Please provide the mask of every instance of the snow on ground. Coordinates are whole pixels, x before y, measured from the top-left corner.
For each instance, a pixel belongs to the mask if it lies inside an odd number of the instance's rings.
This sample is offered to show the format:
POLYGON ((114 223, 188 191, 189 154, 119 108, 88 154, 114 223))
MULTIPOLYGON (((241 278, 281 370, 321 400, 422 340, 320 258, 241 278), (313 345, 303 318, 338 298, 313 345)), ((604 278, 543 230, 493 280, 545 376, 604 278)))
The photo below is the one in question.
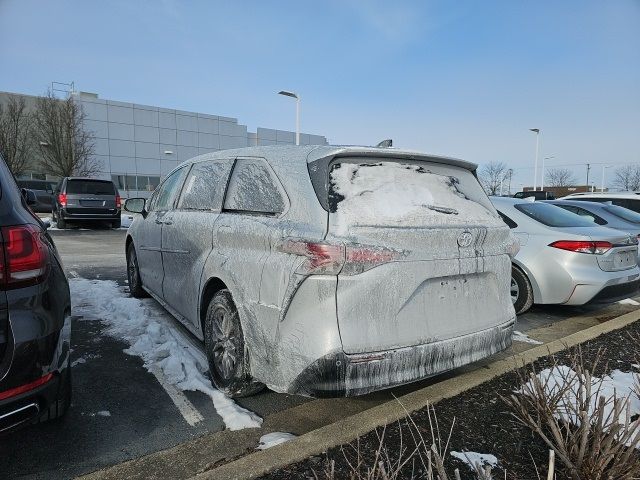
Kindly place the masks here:
MULTIPOLYGON (((634 383, 639 374, 632 372, 623 372, 619 370, 615 370, 601 378, 592 376, 592 390, 593 394, 591 410, 595 409, 599 397, 603 397, 609 402, 605 409, 605 416, 610 416, 613 409, 613 398, 623 399, 628 403, 630 416, 640 414, 640 397, 634 392, 634 383)), ((578 374, 569 367, 561 365, 538 372, 538 377, 545 387, 545 391, 548 397, 556 395, 568 381, 572 387, 565 393, 564 398, 559 401, 555 417, 564 419, 575 424, 579 424, 579 419, 570 406, 576 404, 580 386, 578 374)), ((532 381, 530 380, 517 392, 529 395, 533 388, 532 381)), ((623 425, 626 421, 626 407, 617 420, 623 425)))
POLYGON ((470 468, 475 470, 476 466, 483 466, 488 465, 494 467, 498 464, 498 460, 495 456, 491 454, 487 454, 472 452, 464 451, 466 452, 459 452, 451 451, 450 454, 455 458, 467 464, 470 468))
POLYGON ((207 375, 208 363, 205 356, 186 335, 181 332, 153 300, 141 300, 129 297, 125 288, 121 288, 114 281, 71 278, 70 284, 74 315, 82 315, 84 321, 101 321, 108 326, 106 334, 125 341, 131 346, 124 353, 142 358, 148 371, 159 370, 170 383, 180 390, 200 391, 211 398, 217 412, 222 418, 227 428, 231 430, 260 427, 262 419, 255 414, 239 406, 235 402, 213 387, 207 375))
POLYGON ((640 302, 637 301, 630 298, 629 298, 618 301, 617 303, 625 305, 631 305, 636 306, 640 305, 640 302))
POLYGON ((281 432, 273 432, 262 436, 259 441, 259 445, 256 448, 260 450, 264 450, 276 445, 284 443, 297 437, 291 433, 281 432))
POLYGON ((515 341, 525 343, 533 344, 536 345, 540 345, 544 343, 531 338, 525 334, 519 331, 513 331, 512 340, 515 341))

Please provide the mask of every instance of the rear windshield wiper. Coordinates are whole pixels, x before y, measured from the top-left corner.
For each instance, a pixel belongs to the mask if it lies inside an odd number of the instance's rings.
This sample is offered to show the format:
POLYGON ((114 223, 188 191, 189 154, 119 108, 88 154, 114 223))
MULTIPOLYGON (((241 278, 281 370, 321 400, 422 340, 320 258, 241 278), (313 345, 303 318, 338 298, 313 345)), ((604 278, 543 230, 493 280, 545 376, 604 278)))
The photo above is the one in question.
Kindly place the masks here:
POLYGON ((422 204, 423 207, 436 211, 440 213, 458 215, 459 212, 455 209, 446 207, 432 205, 426 204, 422 204))

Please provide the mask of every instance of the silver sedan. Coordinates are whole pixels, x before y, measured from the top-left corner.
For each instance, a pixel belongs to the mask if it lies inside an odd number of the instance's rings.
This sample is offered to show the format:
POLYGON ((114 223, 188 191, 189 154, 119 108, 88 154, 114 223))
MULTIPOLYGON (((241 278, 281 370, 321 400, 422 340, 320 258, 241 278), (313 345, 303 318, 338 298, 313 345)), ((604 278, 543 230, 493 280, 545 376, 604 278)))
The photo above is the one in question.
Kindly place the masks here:
POLYGON ((640 270, 638 266, 638 241, 636 235, 600 226, 594 226, 593 222, 551 204, 520 199, 492 197, 491 201, 519 241, 522 248, 513 260, 511 288, 512 300, 517 313, 524 313, 534 304, 555 304, 580 305, 595 301, 608 301, 634 294, 640 286, 640 270))

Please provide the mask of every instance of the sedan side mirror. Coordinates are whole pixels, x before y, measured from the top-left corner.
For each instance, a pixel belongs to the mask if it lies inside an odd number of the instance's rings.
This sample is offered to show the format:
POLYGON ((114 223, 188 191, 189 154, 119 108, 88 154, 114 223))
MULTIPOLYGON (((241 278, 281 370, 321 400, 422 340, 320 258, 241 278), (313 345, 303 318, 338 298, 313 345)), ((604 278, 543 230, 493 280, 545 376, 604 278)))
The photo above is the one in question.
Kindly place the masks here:
POLYGON ((25 200, 28 206, 32 206, 36 204, 37 204, 37 199, 36 195, 32 190, 24 188, 21 188, 21 193, 25 200))
POLYGON ((128 212, 146 215, 145 205, 147 200, 143 198, 130 198, 125 201, 124 208, 128 212))

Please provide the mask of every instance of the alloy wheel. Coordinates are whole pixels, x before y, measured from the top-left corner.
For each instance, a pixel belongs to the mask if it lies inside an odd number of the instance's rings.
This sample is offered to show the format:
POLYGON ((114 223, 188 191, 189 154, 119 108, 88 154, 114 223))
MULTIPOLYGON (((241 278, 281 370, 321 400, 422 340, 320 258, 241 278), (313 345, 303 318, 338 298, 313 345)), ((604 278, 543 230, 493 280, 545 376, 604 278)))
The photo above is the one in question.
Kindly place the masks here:
POLYGON ((520 292, 520 290, 518 284, 514 278, 513 277, 511 278, 510 293, 513 305, 517 302, 520 292))
POLYGON ((224 308, 219 306, 213 314, 213 334, 214 338, 213 355, 214 366, 219 375, 226 381, 230 380, 234 377, 238 361, 238 343, 239 337, 235 322, 231 312, 224 308))

